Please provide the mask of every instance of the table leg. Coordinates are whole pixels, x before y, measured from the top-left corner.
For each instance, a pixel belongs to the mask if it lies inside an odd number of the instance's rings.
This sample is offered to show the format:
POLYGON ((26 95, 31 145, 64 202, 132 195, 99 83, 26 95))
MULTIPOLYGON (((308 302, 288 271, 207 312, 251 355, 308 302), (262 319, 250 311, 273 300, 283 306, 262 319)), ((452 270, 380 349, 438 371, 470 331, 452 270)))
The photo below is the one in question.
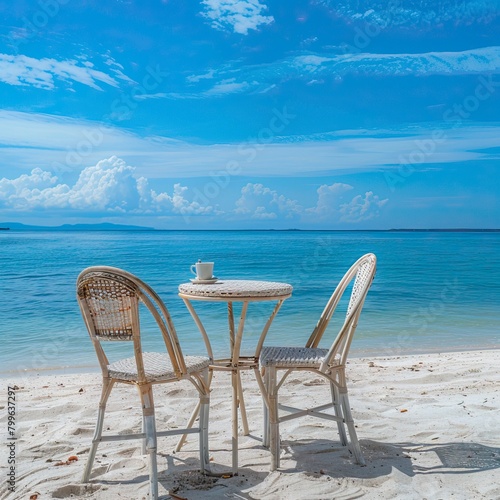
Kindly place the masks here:
POLYGON ((234 349, 235 335, 235 324, 234 319, 233 304, 232 302, 228 302, 227 306, 228 310, 228 320, 229 330, 230 348, 230 352, 232 355, 234 349))
POLYGON ((241 389, 241 384, 239 372, 239 365, 240 349, 244 327, 248 306, 248 302, 243 302, 242 309, 237 331, 234 340, 234 344, 231 355, 231 360, 232 370, 231 374, 232 386, 232 465, 232 473, 237 475, 238 471, 238 396, 241 389))
POLYGON ((231 373, 232 391, 232 474, 235 475, 238 473, 238 400, 237 402, 238 394, 238 371, 235 367, 231 373))
POLYGON ((194 320, 199 330, 202 335, 209 358, 213 361, 213 353, 210 342, 206 330, 189 300, 182 298, 187 308, 194 320))
POLYGON ((245 404, 244 400, 243 391, 241 380, 240 371, 238 371, 238 403, 240 410, 243 428, 243 435, 249 435, 249 430, 247 417, 245 404))
MULTIPOLYGON (((239 370, 237 374, 238 392, 237 400, 238 402, 238 408, 240 409, 243 428, 243 434, 248 436, 249 430, 246 409, 244 401, 243 390, 239 370)), ((235 346, 235 326, 233 304, 232 302, 228 302, 228 321, 229 329, 230 345, 230 349, 231 357, 233 357, 234 350, 235 346)), ((239 359, 239 352, 238 357, 239 359)))

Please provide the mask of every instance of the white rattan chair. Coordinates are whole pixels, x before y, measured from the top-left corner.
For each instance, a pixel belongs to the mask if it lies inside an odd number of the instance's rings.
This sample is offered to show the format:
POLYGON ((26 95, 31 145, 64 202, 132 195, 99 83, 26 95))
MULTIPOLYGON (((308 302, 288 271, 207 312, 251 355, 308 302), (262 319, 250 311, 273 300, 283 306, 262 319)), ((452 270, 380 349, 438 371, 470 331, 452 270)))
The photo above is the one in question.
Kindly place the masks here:
POLYGON ((210 361, 208 357, 183 356, 174 326, 167 309, 157 294, 145 283, 135 276, 123 270, 111 267, 100 266, 85 269, 79 276, 77 282, 77 299, 102 370, 103 384, 96 427, 83 477, 84 484, 89 480, 99 442, 132 439, 142 439, 142 452, 149 454, 150 480, 150 494, 153 499, 158 498, 157 465, 157 436, 191 433, 200 433, 200 459, 202 472, 209 471, 208 440, 208 422, 209 400, 208 368, 210 361), (156 432, 153 384, 173 383, 183 380, 191 382, 198 391, 200 408, 199 427, 192 429, 179 429, 156 432), (107 400, 115 383, 131 384, 137 387, 142 407, 142 432, 132 434, 102 435, 103 423, 107 400), (167 352, 143 352, 141 345, 141 325, 139 315, 139 303, 144 304, 153 317, 162 335, 167 352), (110 363, 101 345, 101 341, 130 341, 133 346, 133 357, 110 363))
POLYGON ((376 258, 374 254, 366 254, 353 264, 341 280, 328 302, 305 347, 263 347, 260 357, 260 367, 263 378, 264 419, 263 444, 270 447, 271 455, 271 471, 280 466, 280 447, 279 426, 280 422, 308 415, 336 421, 342 446, 347 446, 348 442, 344 425, 347 426, 350 438, 350 450, 358 464, 365 465, 365 463, 357 437, 349 403, 345 372, 345 367, 350 346, 366 296, 376 271, 376 258), (278 392, 285 380, 294 371, 309 371, 323 377, 330 383, 332 402, 314 408, 302 409, 287 407, 278 404, 278 392), (342 296, 352 281, 353 283, 351 294, 343 324, 330 348, 318 348, 319 343, 342 296), (279 410, 285 410, 290 413, 280 416, 279 410), (323 411, 333 407, 333 415, 323 411), (286 371, 278 380, 279 370, 286 371))

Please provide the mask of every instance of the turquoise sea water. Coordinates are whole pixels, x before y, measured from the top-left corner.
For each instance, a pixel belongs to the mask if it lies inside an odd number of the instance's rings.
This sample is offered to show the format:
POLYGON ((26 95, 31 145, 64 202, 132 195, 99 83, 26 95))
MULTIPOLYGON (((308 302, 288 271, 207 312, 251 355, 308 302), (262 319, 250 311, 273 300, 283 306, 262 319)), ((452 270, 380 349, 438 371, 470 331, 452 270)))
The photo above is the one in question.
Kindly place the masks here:
MULTIPOLYGON (((66 366, 76 369, 96 369, 96 358, 75 301, 75 282, 80 270, 92 265, 110 265, 123 268, 139 276, 158 292, 171 312, 185 354, 204 353, 201 338, 191 317, 177 294, 177 286, 190 278, 189 266, 199 258, 215 262, 214 274, 220 278, 258 279, 288 282, 294 286, 293 296, 285 302, 268 334, 267 343, 277 345, 303 345, 339 279, 355 260, 364 253, 374 252, 378 259, 378 271, 366 301, 353 345, 353 354, 394 355, 406 353, 500 347, 500 276, 499 233, 457 233, 253 231, 37 232, 4 231, 0 233, 0 370, 3 377, 28 370, 38 373, 43 370, 66 366)), ((228 346, 225 305, 197 303, 196 308, 207 326, 216 354, 223 354, 228 346)), ((272 304, 250 304, 244 348, 253 345, 272 304)), ((161 349, 161 340, 156 332, 148 332, 145 338, 146 349, 161 349)))

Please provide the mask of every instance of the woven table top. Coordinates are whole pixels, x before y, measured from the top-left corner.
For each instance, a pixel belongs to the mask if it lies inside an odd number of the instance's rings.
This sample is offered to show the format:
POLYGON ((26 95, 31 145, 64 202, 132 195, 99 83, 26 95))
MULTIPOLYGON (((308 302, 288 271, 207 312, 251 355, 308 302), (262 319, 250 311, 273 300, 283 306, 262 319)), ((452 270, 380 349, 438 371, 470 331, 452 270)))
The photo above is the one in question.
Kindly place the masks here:
POLYGON ((249 298, 278 297, 289 296, 292 292, 293 288, 290 284, 278 282, 243 280, 224 280, 222 279, 213 284, 200 284, 186 283, 179 285, 179 293, 183 295, 187 295, 195 297, 207 297, 224 299, 235 298, 249 298))

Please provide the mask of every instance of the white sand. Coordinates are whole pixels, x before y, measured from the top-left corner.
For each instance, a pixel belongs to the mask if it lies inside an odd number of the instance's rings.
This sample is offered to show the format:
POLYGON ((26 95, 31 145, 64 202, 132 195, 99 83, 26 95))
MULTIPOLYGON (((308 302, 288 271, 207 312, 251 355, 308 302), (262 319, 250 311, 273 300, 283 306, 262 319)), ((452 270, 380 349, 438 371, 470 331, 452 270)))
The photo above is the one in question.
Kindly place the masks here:
MULTIPOLYGON (((347 450, 340 445, 335 422, 308 418, 281 424, 282 446, 281 470, 269 474, 269 452, 261 446, 262 404, 252 373, 243 373, 251 436, 240 437, 240 475, 229 478, 203 477, 198 471, 197 435, 192 435, 181 453, 172 454, 177 438, 159 438, 160 498, 169 498, 168 492, 189 499, 249 498, 254 499, 350 499, 362 497, 372 499, 500 499, 500 351, 475 351, 390 358, 352 359, 348 370, 351 404, 367 466, 362 468, 353 463, 347 450)), ((39 376, 2 381, 4 395, 8 382, 17 384, 16 493, 7 493, 7 459, 2 460, 0 495, 4 498, 27 499, 37 493, 39 498, 141 499, 148 497, 148 471, 146 458, 140 454, 140 441, 103 442, 98 449, 91 485, 83 486, 80 481, 93 432, 100 390, 100 374, 39 376), (66 461, 73 454, 80 459, 67 465, 56 466, 57 461, 66 461)), ((217 473, 230 469, 230 421, 229 375, 216 372, 213 385, 210 420, 210 444, 213 468, 217 473)), ((156 387, 157 429, 183 425, 196 398, 189 385, 156 387)), ((105 426, 115 432, 140 430, 140 413, 136 391, 132 387, 118 386, 111 395, 105 426)), ((285 401, 292 404, 310 395, 318 401, 329 397, 328 387, 311 376, 291 375, 285 401)), ((6 437, 7 413, 3 406, 1 424, 6 437)))

